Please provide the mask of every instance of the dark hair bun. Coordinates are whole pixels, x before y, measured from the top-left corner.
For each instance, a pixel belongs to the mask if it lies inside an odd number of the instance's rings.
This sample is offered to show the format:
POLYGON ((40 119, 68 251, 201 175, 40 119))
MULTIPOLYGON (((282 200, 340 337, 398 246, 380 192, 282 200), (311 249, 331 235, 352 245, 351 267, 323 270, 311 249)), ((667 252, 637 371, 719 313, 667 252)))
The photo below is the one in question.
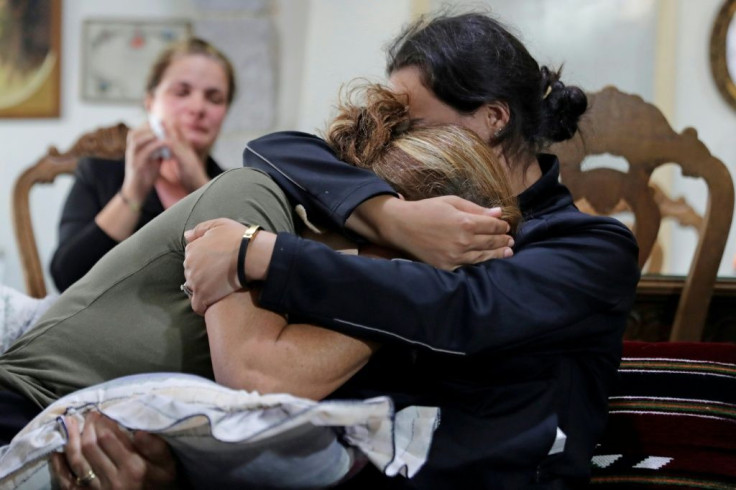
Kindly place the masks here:
POLYGON ((588 104, 586 94, 578 86, 567 86, 559 80, 561 71, 553 71, 544 65, 541 69, 542 83, 542 104, 540 118, 539 135, 544 139, 550 142, 557 142, 569 139, 577 132, 579 118, 586 111, 588 104))
POLYGON ((383 86, 376 84, 366 84, 344 90, 341 99, 337 115, 327 130, 325 139, 340 159, 355 166, 366 167, 366 162, 375 161, 395 135, 407 130, 410 125, 408 106, 405 96, 393 93, 383 86))

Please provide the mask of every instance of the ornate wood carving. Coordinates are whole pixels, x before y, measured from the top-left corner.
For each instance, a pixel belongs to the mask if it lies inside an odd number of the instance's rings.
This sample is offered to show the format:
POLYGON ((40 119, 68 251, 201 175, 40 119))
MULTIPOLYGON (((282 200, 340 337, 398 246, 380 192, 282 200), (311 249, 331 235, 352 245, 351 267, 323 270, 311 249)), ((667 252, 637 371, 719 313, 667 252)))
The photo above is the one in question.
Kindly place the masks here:
MULTIPOLYGON (((695 228, 698 233, 700 233, 704 222, 703 217, 694 210, 684 197, 673 199, 666 194, 657 184, 649 183, 654 192, 654 199, 659 208, 662 218, 671 218, 681 225, 695 228)), ((658 274, 662 272, 664 255, 661 243, 658 239, 654 244, 651 252, 643 268, 643 273, 658 274)), ((595 208, 584 198, 576 200, 576 204, 581 211, 590 214, 598 214, 595 208)), ((631 211, 626 202, 622 198, 613 208, 609 214, 616 214, 631 211)), ((624 222, 628 227, 632 227, 632 223, 624 222)))
POLYGON ((54 146, 49 147, 47 153, 19 176, 14 185, 13 192, 12 213, 14 229, 27 291, 29 295, 39 298, 45 296, 47 292, 45 284, 43 270, 39 256, 31 220, 29 194, 32 186, 38 183, 53 183, 59 174, 72 174, 76 167, 78 159, 83 156, 91 156, 116 159, 124 157, 128 127, 122 123, 113 126, 101 128, 81 136, 68 151, 62 153, 54 146))
POLYGON ((572 140, 552 146, 551 151, 560 157, 562 179, 577 199, 585 198, 597 214, 611 214, 622 199, 634 215, 633 229, 640 246, 639 262, 642 267, 652 252, 661 223, 662 215, 655 190, 649 183, 653 170, 662 164, 675 163, 680 165, 683 175, 703 178, 709 190, 709 194, 698 243, 677 309, 670 340, 701 340, 709 303, 731 223, 734 201, 734 190, 731 177, 725 165, 711 154, 691 127, 679 134, 674 132, 660 111, 637 96, 623 93, 610 86, 597 93, 589 94, 590 109, 581 120, 581 131, 572 140), (586 155, 609 154, 624 158, 630 166, 626 172, 605 168, 582 171, 581 165, 586 155), (719 203, 715 213, 714 203, 719 203))

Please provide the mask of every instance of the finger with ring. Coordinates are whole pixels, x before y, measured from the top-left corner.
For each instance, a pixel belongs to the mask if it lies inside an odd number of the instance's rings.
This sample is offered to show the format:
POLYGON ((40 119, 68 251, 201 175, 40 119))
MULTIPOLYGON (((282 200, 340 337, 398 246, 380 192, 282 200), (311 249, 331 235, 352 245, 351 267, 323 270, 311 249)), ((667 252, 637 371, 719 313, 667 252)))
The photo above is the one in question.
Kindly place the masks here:
POLYGON ((180 289, 182 291, 190 298, 192 297, 193 293, 193 291, 184 283, 185 284, 181 284, 180 289))
POLYGON ((90 485, 92 481, 98 478, 91 468, 87 473, 82 476, 77 476, 75 481, 76 485, 84 487, 90 485))

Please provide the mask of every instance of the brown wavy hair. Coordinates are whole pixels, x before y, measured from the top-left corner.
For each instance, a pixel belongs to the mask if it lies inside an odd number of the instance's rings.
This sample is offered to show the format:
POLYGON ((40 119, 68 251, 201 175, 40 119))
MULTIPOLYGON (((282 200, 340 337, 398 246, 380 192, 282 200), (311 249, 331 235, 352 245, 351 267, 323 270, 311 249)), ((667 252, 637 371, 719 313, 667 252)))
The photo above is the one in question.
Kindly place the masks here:
POLYGON ((406 97, 395 93, 378 84, 365 84, 349 88, 343 92, 337 115, 327 129, 325 139, 340 159, 352 165, 370 170, 388 182, 407 199, 415 200, 446 195, 456 195, 485 207, 501 207, 502 218, 510 224, 513 232, 522 218, 505 170, 488 145, 470 130, 454 125, 415 126, 410 119, 406 97))
POLYGON ((213 45, 204 39, 194 37, 175 42, 166 47, 158 56, 151 67, 146 80, 146 93, 152 94, 161 81, 165 72, 174 61, 181 57, 192 55, 201 55, 209 58, 219 63, 224 69, 228 85, 227 102, 228 106, 232 103, 236 90, 235 70, 227 56, 213 45))

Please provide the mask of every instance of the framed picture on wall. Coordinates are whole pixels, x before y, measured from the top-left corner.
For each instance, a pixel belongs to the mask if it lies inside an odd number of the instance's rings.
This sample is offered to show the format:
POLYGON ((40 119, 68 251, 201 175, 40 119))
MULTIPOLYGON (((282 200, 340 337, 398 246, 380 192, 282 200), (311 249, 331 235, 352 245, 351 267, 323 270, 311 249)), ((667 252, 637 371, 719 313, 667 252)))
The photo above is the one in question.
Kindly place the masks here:
POLYGON ((61 17, 61 0, 29 0, 21 2, 10 2, 0 1, 0 118, 39 118, 58 117, 60 112, 61 17))
POLYGON ((191 36, 191 26, 188 20, 162 20, 156 21, 108 19, 91 19, 84 22, 82 69, 82 98, 89 101, 131 103, 141 104, 145 93, 145 80, 151 66, 158 55, 168 44, 191 36))

